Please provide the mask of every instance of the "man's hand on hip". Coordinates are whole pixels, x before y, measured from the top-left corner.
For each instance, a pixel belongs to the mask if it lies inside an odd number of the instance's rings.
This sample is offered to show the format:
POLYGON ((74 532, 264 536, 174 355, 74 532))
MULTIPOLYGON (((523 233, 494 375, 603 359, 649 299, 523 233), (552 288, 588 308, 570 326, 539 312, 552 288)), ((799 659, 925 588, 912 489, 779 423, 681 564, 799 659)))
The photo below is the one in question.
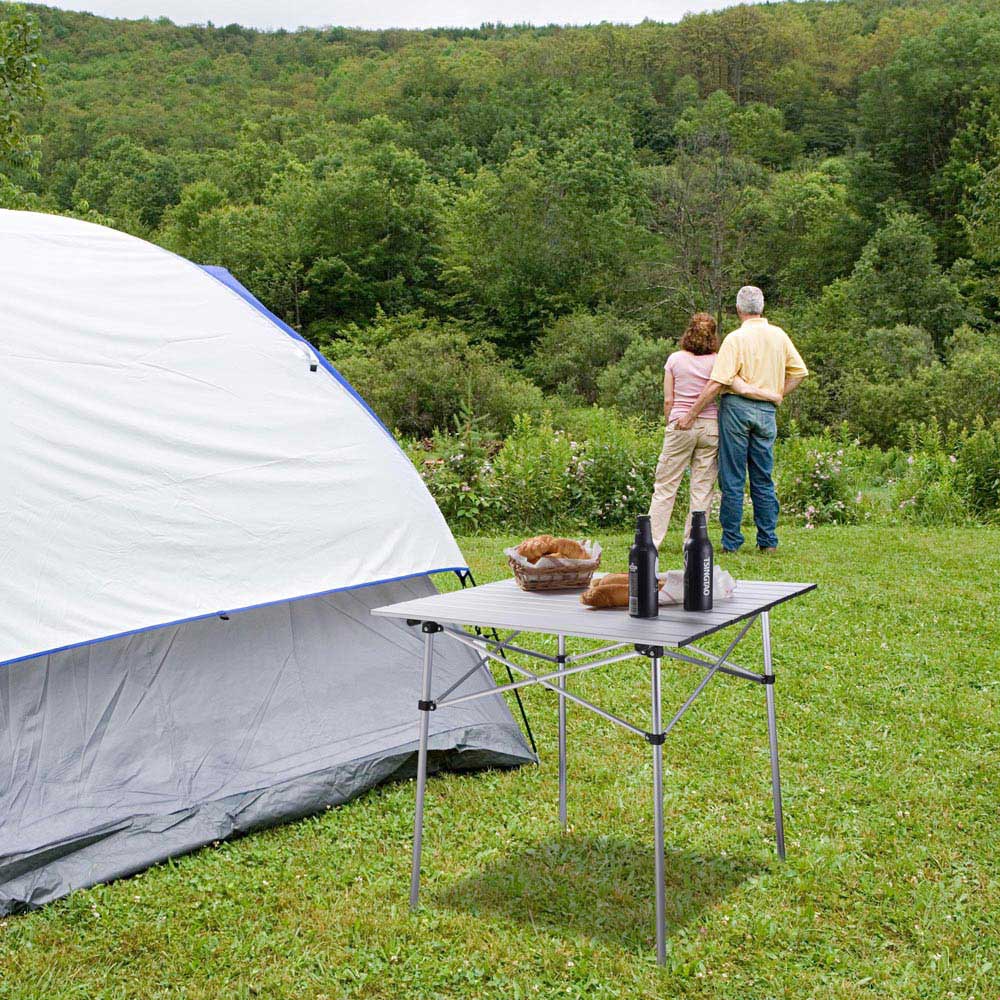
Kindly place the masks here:
POLYGON ((689 430, 693 427, 696 417, 689 413, 687 413, 680 417, 675 423, 675 428, 682 430, 689 430))

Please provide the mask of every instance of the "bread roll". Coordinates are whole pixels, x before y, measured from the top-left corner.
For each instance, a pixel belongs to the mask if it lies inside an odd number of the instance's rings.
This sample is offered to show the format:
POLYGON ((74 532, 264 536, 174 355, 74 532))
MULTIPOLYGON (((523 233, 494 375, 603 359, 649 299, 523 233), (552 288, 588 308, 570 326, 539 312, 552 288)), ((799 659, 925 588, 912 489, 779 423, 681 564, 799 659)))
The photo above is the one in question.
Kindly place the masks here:
POLYGON ((593 586, 582 594, 580 599, 583 604, 596 608, 624 608, 628 606, 629 596, 629 587, 627 581, 623 583, 616 583, 603 586, 599 585, 593 586))
MULTIPOLYGON (((624 608, 628 606, 629 592, 628 573, 610 573, 592 582, 591 587, 581 595, 581 602, 588 606, 598 608, 624 608)), ((658 587, 662 589, 663 581, 659 580, 658 587)))
POLYGON ((588 558, 588 553, 582 544, 575 540, 566 538, 555 538, 553 545, 553 552, 548 554, 555 554, 563 558, 578 559, 584 559, 588 558))
POLYGON ((531 563, 535 563, 543 556, 553 551, 555 540, 552 535, 545 534, 526 539, 517 546, 518 553, 523 556, 531 563))

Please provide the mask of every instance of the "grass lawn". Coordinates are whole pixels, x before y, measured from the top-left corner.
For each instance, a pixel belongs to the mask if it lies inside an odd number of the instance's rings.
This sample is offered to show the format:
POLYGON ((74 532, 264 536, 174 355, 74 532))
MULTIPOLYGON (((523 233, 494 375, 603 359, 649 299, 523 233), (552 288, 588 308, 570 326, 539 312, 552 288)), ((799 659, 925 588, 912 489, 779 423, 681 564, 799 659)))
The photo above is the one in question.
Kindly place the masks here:
MULTIPOLYGON (((316 818, 207 849, 119 883, 82 892, 33 914, 0 921, 0 998, 432 998, 641 997, 970 998, 1000 997, 1000 662, 1000 530, 918 529, 785 529, 778 556, 741 555, 724 563, 736 576, 817 581, 821 589, 772 614, 788 855, 785 865, 774 857, 763 688, 717 676, 665 744, 669 941, 666 971, 653 958, 651 754, 640 740, 570 706, 570 835, 560 836, 557 820, 556 716, 553 696, 534 688, 525 697, 542 753, 542 765, 509 772, 432 778, 428 787, 422 912, 412 917, 407 906, 414 784, 394 784, 316 818)), ((573 689, 631 717, 647 717, 647 661, 637 660, 572 679, 573 689)), ((462 543, 480 582, 502 576, 504 539, 474 538, 462 543)), ((666 663, 664 709, 680 704, 701 671, 666 663)), ((628 538, 605 536, 606 567, 622 567, 628 538)), ((660 558, 663 569, 680 564, 676 552, 660 558)))

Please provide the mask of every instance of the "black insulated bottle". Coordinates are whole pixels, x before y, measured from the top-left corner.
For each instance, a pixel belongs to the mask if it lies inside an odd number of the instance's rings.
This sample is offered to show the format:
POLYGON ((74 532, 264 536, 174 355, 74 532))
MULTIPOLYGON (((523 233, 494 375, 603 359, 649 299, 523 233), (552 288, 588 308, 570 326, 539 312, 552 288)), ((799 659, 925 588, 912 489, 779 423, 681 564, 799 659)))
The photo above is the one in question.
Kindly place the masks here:
POLYGON ((635 539, 629 553, 629 613, 632 617, 643 618, 654 618, 658 616, 658 582, 657 577, 658 551, 652 539, 650 519, 648 515, 642 515, 637 518, 635 539))
POLYGON ((684 545, 684 610, 689 611, 711 611, 713 606, 713 549, 708 534, 706 513, 702 511, 693 511, 692 516, 690 536, 684 545))

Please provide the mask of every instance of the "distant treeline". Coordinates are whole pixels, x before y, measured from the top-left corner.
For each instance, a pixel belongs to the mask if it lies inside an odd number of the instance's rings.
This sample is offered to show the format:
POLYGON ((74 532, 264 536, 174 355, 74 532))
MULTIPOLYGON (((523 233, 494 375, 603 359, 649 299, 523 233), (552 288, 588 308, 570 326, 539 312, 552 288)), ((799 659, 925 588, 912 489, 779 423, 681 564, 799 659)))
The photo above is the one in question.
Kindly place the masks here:
POLYGON ((239 27, 178 27, 166 20, 129 22, 30 6, 26 18, 0 4, 0 16, 38 29, 0 35, 0 48, 35 50, 44 58, 44 101, 25 87, 20 128, 33 142, 0 144, 0 203, 91 217, 149 238, 196 260, 226 265, 264 301, 336 358, 395 426, 413 434, 448 425, 458 410, 503 433, 518 410, 596 402, 655 417, 660 368, 689 312, 706 309, 722 317, 740 283, 759 283, 817 375, 789 405, 806 431, 847 421, 864 441, 887 445, 904 440, 908 425, 930 418, 964 427, 1000 412, 1000 9, 994 0, 845 0, 734 7, 674 23, 573 28, 488 25, 473 30, 365 31, 337 28, 267 33, 239 27))

